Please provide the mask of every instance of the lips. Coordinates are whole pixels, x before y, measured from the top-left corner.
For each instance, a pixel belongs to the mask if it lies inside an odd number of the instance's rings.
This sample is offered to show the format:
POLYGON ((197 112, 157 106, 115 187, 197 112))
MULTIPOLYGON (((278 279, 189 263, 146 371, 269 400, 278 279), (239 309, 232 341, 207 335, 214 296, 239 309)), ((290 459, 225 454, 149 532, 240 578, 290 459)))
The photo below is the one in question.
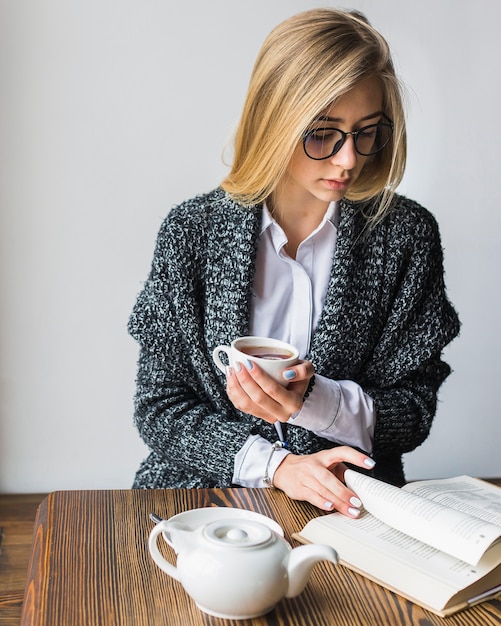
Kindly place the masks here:
POLYGON ((330 189, 339 191, 340 190, 342 191, 347 189, 350 183, 349 177, 344 179, 322 179, 323 183, 330 189))

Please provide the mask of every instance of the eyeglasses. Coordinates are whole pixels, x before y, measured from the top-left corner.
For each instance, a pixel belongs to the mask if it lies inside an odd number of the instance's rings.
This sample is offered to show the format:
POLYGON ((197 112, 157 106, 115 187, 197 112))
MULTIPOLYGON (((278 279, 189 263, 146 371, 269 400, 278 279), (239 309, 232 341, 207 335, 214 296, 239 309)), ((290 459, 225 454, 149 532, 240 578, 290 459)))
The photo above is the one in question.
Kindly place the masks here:
POLYGON ((303 134, 303 146, 305 154, 310 158, 316 160, 322 160, 331 157, 340 151, 348 136, 352 135, 354 142, 354 146, 357 153, 363 156, 371 156, 382 150, 390 141, 393 131, 393 122, 387 118, 380 122, 363 127, 356 131, 347 132, 331 127, 321 127, 308 130, 303 134))

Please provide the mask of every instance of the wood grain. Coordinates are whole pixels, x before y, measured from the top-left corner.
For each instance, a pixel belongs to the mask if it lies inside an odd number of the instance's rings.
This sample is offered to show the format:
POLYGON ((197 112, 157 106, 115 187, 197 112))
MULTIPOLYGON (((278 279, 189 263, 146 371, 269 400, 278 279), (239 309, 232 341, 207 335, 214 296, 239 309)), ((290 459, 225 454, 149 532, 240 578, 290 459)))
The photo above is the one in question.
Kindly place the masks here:
MULTIPOLYGON (((315 566, 306 590, 296 598, 282 600, 271 613, 253 620, 224 620, 206 615, 197 609, 180 584, 158 569, 148 554, 147 539, 152 526, 148 513, 153 512, 165 518, 188 509, 209 506, 231 506, 254 510, 274 518, 284 529, 288 539, 319 511, 306 503, 292 501, 275 489, 238 489, 86 491, 58 492, 49 495, 40 507, 36 523, 21 626, 167 626, 334 626, 381 625, 460 626, 501 624, 501 602, 492 601, 447 618, 440 618, 340 566, 322 563, 315 566)), ((169 547, 165 553, 174 562, 175 558, 169 547)))
POLYGON ((2 539, 0 547, 0 626, 19 626, 19 622, 22 608, 28 565, 30 557, 32 542, 33 526, 38 506, 46 494, 5 494, 0 496, 0 526, 2 530, 2 539))

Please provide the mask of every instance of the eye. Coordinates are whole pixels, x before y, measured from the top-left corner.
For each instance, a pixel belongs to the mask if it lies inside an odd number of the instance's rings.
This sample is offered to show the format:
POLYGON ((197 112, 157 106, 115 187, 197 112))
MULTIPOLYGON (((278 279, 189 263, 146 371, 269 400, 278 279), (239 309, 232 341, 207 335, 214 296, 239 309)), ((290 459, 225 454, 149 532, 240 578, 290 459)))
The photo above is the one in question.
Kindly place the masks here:
POLYGON ((338 132, 334 129, 324 128, 319 129, 315 129, 307 132, 308 140, 320 142, 330 141, 338 136, 338 132))
POLYGON ((303 145, 307 155, 314 159, 324 159, 336 153, 340 148, 344 141, 344 133, 335 128, 324 127, 320 128, 313 128, 305 133, 303 145))
POLYGON ((378 127, 378 125, 373 125, 365 127, 359 130, 357 134, 361 139, 373 139, 375 138, 378 127))

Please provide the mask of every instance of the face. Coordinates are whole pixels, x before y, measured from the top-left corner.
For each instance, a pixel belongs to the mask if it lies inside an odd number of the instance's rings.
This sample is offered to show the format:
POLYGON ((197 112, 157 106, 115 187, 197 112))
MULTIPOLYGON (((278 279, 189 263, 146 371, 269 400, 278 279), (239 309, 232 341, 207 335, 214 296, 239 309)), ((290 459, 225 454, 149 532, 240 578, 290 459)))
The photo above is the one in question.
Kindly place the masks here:
MULTIPOLYGON (((349 135, 339 152, 324 160, 313 160, 304 153, 302 141, 298 143, 279 191, 279 197, 285 203, 301 203, 304 207, 314 205, 325 208, 328 203, 339 200, 346 194, 350 186, 356 181, 369 157, 356 153, 353 136, 349 135)), ((346 132, 355 131, 365 126, 379 122, 382 117, 383 95, 378 78, 372 77, 363 81, 340 98, 322 116, 322 125, 328 125, 346 132)))

